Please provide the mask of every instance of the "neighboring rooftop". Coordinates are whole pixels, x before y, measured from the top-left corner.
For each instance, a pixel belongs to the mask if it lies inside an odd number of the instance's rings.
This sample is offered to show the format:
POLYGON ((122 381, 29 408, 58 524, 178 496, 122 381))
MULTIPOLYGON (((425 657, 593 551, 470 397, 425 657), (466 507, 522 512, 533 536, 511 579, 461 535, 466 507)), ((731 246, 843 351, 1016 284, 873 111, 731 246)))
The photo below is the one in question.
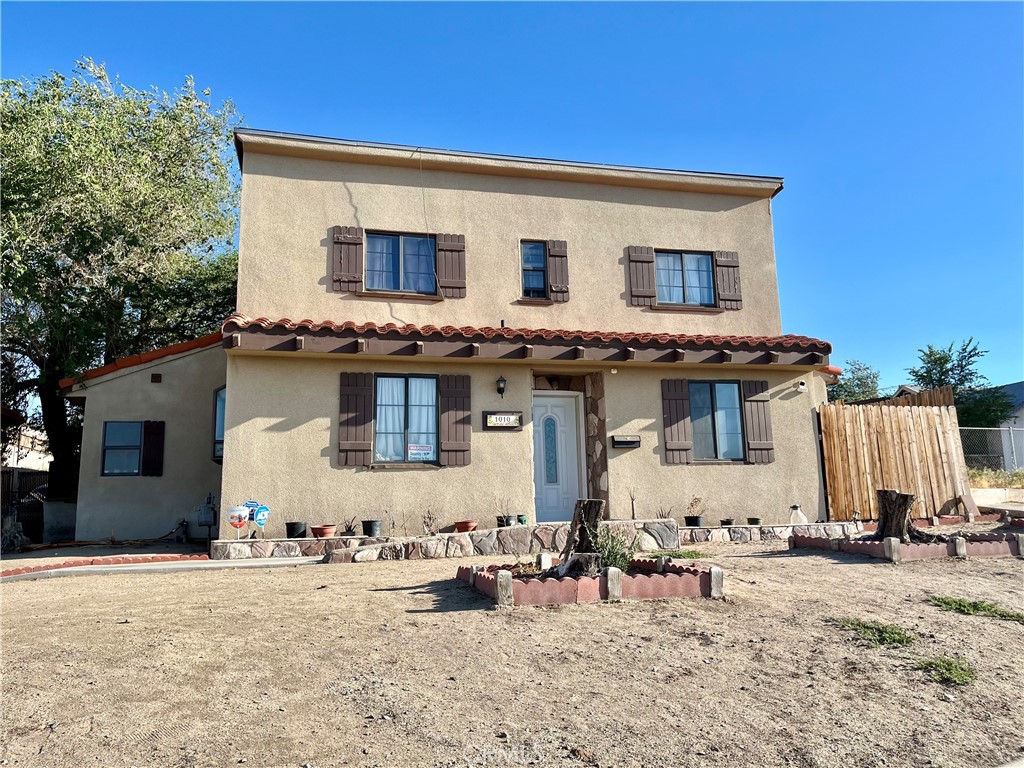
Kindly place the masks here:
POLYGON ((1000 389, 1012 400, 1015 409, 1024 404, 1024 381, 1021 381, 995 387, 995 389, 1000 389))
POLYGON ((778 177, 681 170, 596 163, 400 145, 307 135, 250 128, 235 129, 235 145, 241 167, 246 149, 262 153, 422 168, 426 170, 446 170, 474 173, 692 191, 713 191, 718 193, 756 197, 774 197, 783 187, 783 179, 778 177))
POLYGON ((219 331, 199 338, 175 344, 140 354, 116 360, 112 363, 88 370, 78 375, 62 379, 58 384, 62 389, 66 389, 82 382, 164 358, 220 344, 222 340, 222 335, 219 331))

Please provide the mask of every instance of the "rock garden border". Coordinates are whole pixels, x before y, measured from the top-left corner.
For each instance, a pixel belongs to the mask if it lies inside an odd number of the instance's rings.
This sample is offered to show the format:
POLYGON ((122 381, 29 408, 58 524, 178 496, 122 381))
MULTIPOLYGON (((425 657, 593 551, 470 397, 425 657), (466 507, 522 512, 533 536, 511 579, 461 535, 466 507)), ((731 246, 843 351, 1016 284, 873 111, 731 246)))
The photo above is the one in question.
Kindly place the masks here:
MULTIPOLYGON (((210 559, 244 559, 270 557, 323 557, 325 562, 339 563, 390 560, 453 558, 490 555, 520 556, 545 552, 562 552, 569 530, 569 524, 535 524, 416 537, 374 538, 356 536, 315 539, 224 539, 211 542, 210 559)), ((693 543, 785 541, 792 535, 825 538, 855 534, 862 530, 860 523, 811 523, 797 526, 783 525, 682 528, 675 520, 612 520, 601 523, 625 534, 630 546, 639 536, 638 553, 677 549, 693 543)))
POLYGON ((894 564, 923 560, 953 558, 966 559, 976 557, 1024 557, 1024 533, 971 533, 953 537, 948 542, 924 543, 903 543, 897 538, 887 538, 883 540, 836 538, 823 539, 796 535, 789 538, 790 549, 810 549, 845 552, 886 560, 894 564))

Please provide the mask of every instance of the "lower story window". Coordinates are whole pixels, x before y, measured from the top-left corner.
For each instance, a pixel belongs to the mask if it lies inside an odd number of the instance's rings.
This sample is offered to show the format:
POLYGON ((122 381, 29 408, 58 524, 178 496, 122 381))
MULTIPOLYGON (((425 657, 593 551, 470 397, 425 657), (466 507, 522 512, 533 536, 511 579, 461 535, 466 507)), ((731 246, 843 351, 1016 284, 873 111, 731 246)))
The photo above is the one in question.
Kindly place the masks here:
POLYGON ((744 459, 743 422, 738 382, 690 382, 689 387, 694 460, 733 460, 740 461, 744 459))
POLYGON ((143 438, 143 422, 108 421, 104 423, 102 466, 102 476, 131 476, 140 474, 143 438))
POLYGON ((436 377, 416 376, 378 375, 376 379, 375 392, 376 411, 375 423, 374 460, 378 462, 418 462, 429 463, 438 461, 438 381, 436 377))
POLYGON ((213 459, 218 462, 222 460, 223 456, 224 436, 224 423, 226 399, 226 388, 222 387, 215 391, 214 416, 213 459))

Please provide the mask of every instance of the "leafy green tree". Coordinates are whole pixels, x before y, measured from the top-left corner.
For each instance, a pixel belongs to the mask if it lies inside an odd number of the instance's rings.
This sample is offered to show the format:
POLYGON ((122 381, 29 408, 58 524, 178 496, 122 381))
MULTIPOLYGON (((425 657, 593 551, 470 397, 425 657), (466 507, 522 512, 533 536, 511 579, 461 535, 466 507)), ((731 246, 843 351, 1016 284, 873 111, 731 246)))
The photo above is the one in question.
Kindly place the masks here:
POLYGON ((211 331, 234 307, 234 255, 231 250, 237 217, 237 175, 233 169, 231 130, 238 118, 230 102, 213 108, 207 91, 197 92, 191 77, 172 95, 156 89, 138 90, 109 77, 103 67, 85 59, 70 77, 57 73, 25 81, 4 80, 0 85, 0 158, 4 173, 0 196, 3 264, 0 270, 4 351, 21 375, 4 397, 34 394, 53 458, 50 481, 51 497, 69 495, 76 483, 78 442, 73 411, 61 395, 58 381, 94 365, 211 331))
POLYGON ((1002 390, 988 387, 988 381, 977 369, 978 362, 989 352, 980 349, 978 343, 970 338, 958 347, 953 343, 944 348, 936 348, 931 345, 919 350, 920 366, 907 369, 911 379, 916 385, 926 389, 948 386, 952 387, 960 426, 995 427, 1012 415, 1013 403, 1002 390))
POLYGON ((869 365, 858 360, 846 360, 844 371, 838 382, 827 387, 828 399, 832 401, 842 400, 848 403, 879 397, 879 372, 869 365))

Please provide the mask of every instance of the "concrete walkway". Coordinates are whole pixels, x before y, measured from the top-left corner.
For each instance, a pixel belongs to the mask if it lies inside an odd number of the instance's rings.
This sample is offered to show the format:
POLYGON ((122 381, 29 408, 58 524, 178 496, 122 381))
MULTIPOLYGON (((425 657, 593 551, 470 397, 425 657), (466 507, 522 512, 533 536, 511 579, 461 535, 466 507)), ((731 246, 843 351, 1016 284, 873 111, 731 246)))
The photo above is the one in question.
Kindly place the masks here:
POLYGON ((273 558, 246 560, 179 560, 164 562, 83 565, 79 566, 63 567, 0 576, 0 584, 14 581, 75 576, 120 574, 131 573, 164 573, 182 571, 196 571, 247 568, 295 567, 322 563, 322 557, 299 557, 297 558, 273 558))

